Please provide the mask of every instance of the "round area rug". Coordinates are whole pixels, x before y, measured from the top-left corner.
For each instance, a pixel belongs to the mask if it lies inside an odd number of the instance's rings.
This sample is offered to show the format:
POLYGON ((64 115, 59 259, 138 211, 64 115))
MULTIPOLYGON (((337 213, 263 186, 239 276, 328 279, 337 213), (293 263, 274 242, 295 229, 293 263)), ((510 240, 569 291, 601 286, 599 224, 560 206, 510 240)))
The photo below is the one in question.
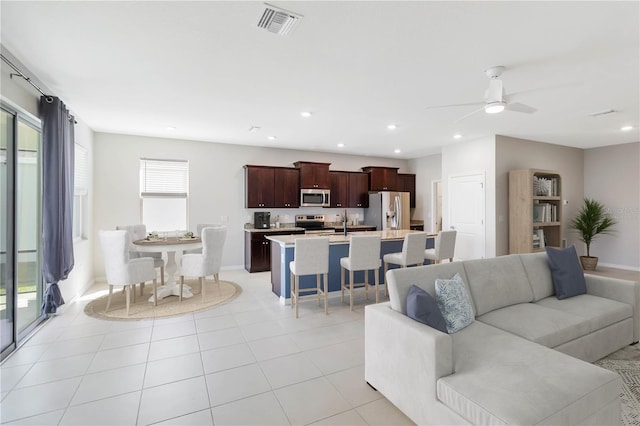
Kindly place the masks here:
POLYGON ((184 299, 180 302, 178 296, 170 296, 158 301, 158 305, 154 307, 153 302, 148 301, 152 295, 153 289, 152 283, 147 283, 144 288, 143 296, 140 296, 140 284, 135 286, 136 293, 135 304, 132 296, 128 317, 126 313, 126 302, 125 295, 120 286, 114 286, 109 312, 105 312, 108 297, 108 293, 88 303, 84 310, 85 314, 92 317, 108 320, 123 321, 153 319, 201 311, 227 303, 237 297, 242 291, 241 287, 233 282, 220 280, 220 291, 216 282, 210 279, 205 281, 206 290, 204 303, 200 291, 200 285, 197 279, 185 280, 185 284, 190 286, 193 297, 184 299))

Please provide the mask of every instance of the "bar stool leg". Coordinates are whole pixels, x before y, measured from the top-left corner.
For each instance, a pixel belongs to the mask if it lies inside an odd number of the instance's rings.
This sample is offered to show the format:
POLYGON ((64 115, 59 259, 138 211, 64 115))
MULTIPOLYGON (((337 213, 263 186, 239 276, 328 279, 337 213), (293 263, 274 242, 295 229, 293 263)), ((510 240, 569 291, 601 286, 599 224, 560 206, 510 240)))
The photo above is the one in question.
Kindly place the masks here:
POLYGON ((321 279, 320 274, 316 274, 316 283, 317 291, 316 289, 317 301, 317 305, 320 306, 321 298, 321 279))
POLYGON ((300 317, 299 316, 299 276, 296 275, 295 278, 295 295, 296 301, 295 306, 296 318, 300 317))
POLYGON ((388 267, 388 263, 385 262, 384 265, 384 271, 385 289, 385 297, 388 297, 388 284, 386 276, 387 276, 388 267))
POLYGON ((345 268, 343 267, 341 267, 341 302, 344 303, 344 296, 345 278, 345 268))
POLYGON ((354 287, 353 289, 354 281, 354 271, 350 269, 349 274, 349 290, 350 306, 350 310, 353 311, 353 301, 354 293, 353 294, 354 287))
POLYGON ((365 294, 365 300, 368 301, 368 291, 369 283, 368 278, 369 274, 369 270, 365 270, 364 272, 364 276, 365 294))
POLYGON ((290 275, 290 301, 291 309, 295 308, 294 307, 294 280, 295 280, 293 272, 291 272, 290 275))
POLYGON ((324 301, 325 315, 328 315, 328 273, 323 274, 324 294, 324 301))
POLYGON ((379 303, 379 270, 377 267, 374 271, 375 286, 376 302, 377 303, 379 303))

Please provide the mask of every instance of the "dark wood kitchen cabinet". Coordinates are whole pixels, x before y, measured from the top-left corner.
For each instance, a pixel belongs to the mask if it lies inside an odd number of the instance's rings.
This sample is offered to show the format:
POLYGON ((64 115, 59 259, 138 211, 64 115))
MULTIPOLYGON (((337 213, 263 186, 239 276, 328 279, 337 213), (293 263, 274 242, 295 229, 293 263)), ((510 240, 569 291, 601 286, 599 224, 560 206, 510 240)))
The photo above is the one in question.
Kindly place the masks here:
POLYGON ((339 208, 351 207, 348 205, 349 199, 349 173, 345 172, 332 172, 330 174, 330 207, 339 208))
POLYGON ((348 207, 357 208, 369 208, 368 185, 368 176, 366 173, 356 172, 349 172, 349 194, 348 207))
POLYGON ((299 170, 292 168, 278 167, 274 169, 274 207, 295 208, 299 207, 299 170))
POLYGON ((363 172, 368 173, 369 177, 369 191, 398 191, 398 168, 372 166, 362 167, 363 172))
POLYGON ((299 161, 293 164, 295 167, 300 170, 300 189, 330 189, 330 178, 329 169, 330 163, 320 163, 299 161))
POLYGON ((269 271, 271 268, 271 241, 266 238, 268 236, 281 235, 304 234, 303 230, 297 230, 291 231, 281 231, 253 232, 245 231, 245 252, 244 261, 246 270, 251 273, 269 271))
POLYGON ((275 175, 273 167, 263 166, 257 166, 245 165, 245 208, 253 208, 274 207, 274 179, 275 175))
POLYGON ((398 174, 398 190, 404 192, 410 192, 410 208, 416 208, 416 174, 398 174))

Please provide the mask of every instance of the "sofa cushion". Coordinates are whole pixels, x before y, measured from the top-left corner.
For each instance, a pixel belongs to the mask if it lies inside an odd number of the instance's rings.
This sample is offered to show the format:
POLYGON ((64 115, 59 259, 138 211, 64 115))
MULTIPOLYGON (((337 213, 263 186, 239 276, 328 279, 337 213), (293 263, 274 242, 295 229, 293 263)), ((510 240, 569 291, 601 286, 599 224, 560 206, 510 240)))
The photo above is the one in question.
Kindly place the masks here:
POLYGON ((463 262, 467 277, 469 286, 476 310, 476 315, 482 315, 493 310, 515 304, 533 301, 533 293, 519 255, 508 255, 495 258, 471 260, 463 262))
POLYGON ((583 272, 574 246, 571 246, 565 249, 558 249, 551 247, 546 247, 546 252, 557 299, 566 299, 577 295, 586 293, 586 285, 583 272))
POLYGON ((522 262, 534 295, 533 302, 546 298, 555 294, 550 268, 548 264, 546 252, 535 253, 521 254, 520 258, 522 262))
POLYGON ((444 333, 447 333, 447 329, 446 322, 434 298, 426 291, 414 285, 410 289, 407 298, 407 315, 413 319, 429 326, 444 333))
POLYGON ((633 309, 631 305, 613 300, 587 294, 583 294, 568 299, 560 300, 555 297, 549 297, 537 302, 538 305, 557 310, 579 317, 584 318, 589 324, 589 332, 593 332, 601 329, 613 324, 624 320, 633 316, 633 309))
POLYGON ((455 373, 437 380, 437 396, 440 401, 463 417, 471 424, 493 425, 498 424, 579 424, 605 406, 616 400, 622 381, 617 374, 531 342, 477 321, 460 332, 452 335, 455 373))
POLYGON ((406 300, 408 292, 413 284, 428 292, 435 298, 435 280, 439 278, 450 279, 454 274, 459 273, 466 285, 467 279, 464 271, 463 262, 453 262, 451 263, 405 268, 392 269, 388 271, 385 277, 385 283, 388 287, 390 300, 392 309, 406 315, 406 300))
POLYGON ((480 321, 542 345, 551 348, 588 334, 592 330, 589 321, 583 317, 555 309, 532 303, 522 303, 524 304, 513 305, 490 312, 477 318, 480 321))
POLYGON ((460 275, 456 273, 451 279, 437 279, 435 283, 436 297, 437 304, 445 319, 447 331, 449 334, 458 332, 470 324, 474 321, 474 315, 470 297, 460 275))

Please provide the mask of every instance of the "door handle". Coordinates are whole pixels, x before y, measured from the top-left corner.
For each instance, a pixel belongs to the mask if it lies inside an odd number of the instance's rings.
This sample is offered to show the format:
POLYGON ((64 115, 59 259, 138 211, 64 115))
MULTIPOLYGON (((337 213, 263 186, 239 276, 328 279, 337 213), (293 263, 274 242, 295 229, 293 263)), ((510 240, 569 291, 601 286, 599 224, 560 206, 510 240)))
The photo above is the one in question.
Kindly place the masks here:
POLYGON ((455 226, 450 226, 450 229, 455 229, 455 226))

